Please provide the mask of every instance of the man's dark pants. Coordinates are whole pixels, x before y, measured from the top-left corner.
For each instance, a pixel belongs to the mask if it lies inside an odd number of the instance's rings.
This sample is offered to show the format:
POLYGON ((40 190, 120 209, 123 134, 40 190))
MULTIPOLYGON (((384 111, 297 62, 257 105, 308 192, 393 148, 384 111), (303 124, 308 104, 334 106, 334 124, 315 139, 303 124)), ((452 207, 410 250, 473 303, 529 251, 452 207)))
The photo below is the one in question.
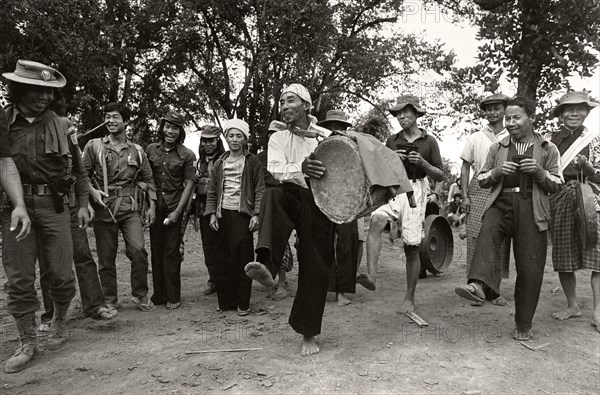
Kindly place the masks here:
POLYGON ((122 233, 126 248, 126 256, 131 262, 131 272, 130 276, 132 295, 139 298, 146 296, 148 292, 148 283, 147 279, 148 269, 148 254, 144 246, 143 228, 140 215, 137 211, 121 212, 115 215, 117 223, 106 221, 94 221, 93 229, 95 234, 98 257, 99 275, 106 304, 116 304, 118 301, 116 271, 116 258, 118 246, 118 231, 122 233))
POLYGON ((469 282, 481 281, 498 294, 501 278, 501 268, 500 249, 505 237, 513 237, 517 276, 515 286, 515 321, 519 330, 526 331, 531 329, 533 317, 536 310, 542 283, 547 251, 547 231, 539 231, 534 221, 531 193, 527 197, 523 197, 518 191, 514 193, 502 193, 484 215, 480 232, 476 244, 473 260, 469 274, 469 282))
MULTIPOLYGON (((105 307, 104 298, 98 275, 97 266, 90 249, 86 229, 80 229, 77 214, 79 207, 70 207, 71 232, 73 245, 73 258, 81 299, 82 309, 84 316, 91 316, 101 307, 105 307)), ((38 259, 40 267, 40 284, 42 291, 45 312, 41 316, 41 322, 50 322, 53 315, 53 306, 52 301, 48 292, 50 284, 47 267, 48 263, 45 254, 39 254, 38 259)))
POLYGON ((28 237, 18 243, 15 237, 18 233, 18 229, 10 232, 10 223, 11 209, 5 208, 2 212, 2 220, 3 252, 2 261, 8 281, 6 285, 8 312, 17 319, 29 313, 34 313, 40 305, 35 287, 36 269, 36 255, 45 255, 47 263, 49 282, 49 297, 59 305, 69 304, 75 294, 75 276, 72 269, 73 253, 73 245, 71 236, 69 208, 66 204, 63 213, 57 213, 51 196, 24 196, 28 214, 32 222, 32 229, 28 237))
POLYGON ((263 196, 260 213, 260 225, 257 247, 257 260, 269 268, 274 278, 279 271, 279 265, 275 262, 281 262, 291 231, 295 228, 298 235, 298 259, 299 267, 297 291, 290 315, 289 322, 295 331, 305 336, 315 336, 320 333, 323 313, 326 299, 331 265, 334 259, 334 224, 317 208, 310 190, 293 184, 284 183, 281 188, 267 188, 263 196))
POLYGON ((346 293, 355 293, 358 258, 358 233, 357 222, 356 220, 346 224, 335 224, 335 259, 332 267, 331 272, 328 290, 331 292, 346 293))
POLYGON ((150 227, 151 259, 152 268, 153 288, 152 302, 156 305, 166 304, 168 302, 175 303, 180 302, 181 284, 181 278, 180 274, 182 259, 180 247, 181 243, 181 236, 182 216, 180 216, 176 222, 165 226, 163 222, 171 212, 162 203, 160 206, 156 211, 156 218, 154 222, 150 227))

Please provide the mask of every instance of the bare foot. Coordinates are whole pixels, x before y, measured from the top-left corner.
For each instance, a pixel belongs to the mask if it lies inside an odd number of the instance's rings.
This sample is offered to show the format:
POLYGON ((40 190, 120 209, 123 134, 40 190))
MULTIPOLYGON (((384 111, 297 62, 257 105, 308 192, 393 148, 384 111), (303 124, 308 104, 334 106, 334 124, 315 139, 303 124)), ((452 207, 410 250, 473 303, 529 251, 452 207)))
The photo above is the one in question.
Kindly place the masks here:
POLYGON ((268 287, 273 287, 276 283, 273 278, 266 266, 261 263, 253 261, 249 263, 245 266, 245 271, 247 276, 268 287))
POLYGON ((600 331, 600 309, 596 309, 593 314, 593 318, 592 325, 595 326, 599 333, 600 331))
POLYGON ((336 293, 336 296, 338 304, 340 307, 348 305, 352 303, 352 301, 345 297, 344 293, 336 293))
POLYGON ((274 293, 272 297, 273 300, 278 301, 285 299, 287 296, 287 291, 285 287, 280 285, 274 293))
POLYGON ((361 273, 362 274, 358 274, 356 278, 356 282, 361 285, 367 289, 371 291, 375 291, 376 289, 376 280, 374 276, 370 276, 369 274, 361 273))
POLYGON ((320 350, 317 344, 316 345, 316 340, 314 336, 304 336, 302 342, 301 355, 304 356, 312 355, 320 352, 320 350))
POLYGON ((415 308, 414 306, 414 302, 409 300, 405 300, 402 305, 399 312, 402 314, 410 313, 414 312, 415 308))
POLYGON ((574 306, 576 307, 569 307, 563 310, 556 312, 552 313, 552 318, 559 320, 565 320, 572 317, 578 317, 582 315, 578 306, 574 306))

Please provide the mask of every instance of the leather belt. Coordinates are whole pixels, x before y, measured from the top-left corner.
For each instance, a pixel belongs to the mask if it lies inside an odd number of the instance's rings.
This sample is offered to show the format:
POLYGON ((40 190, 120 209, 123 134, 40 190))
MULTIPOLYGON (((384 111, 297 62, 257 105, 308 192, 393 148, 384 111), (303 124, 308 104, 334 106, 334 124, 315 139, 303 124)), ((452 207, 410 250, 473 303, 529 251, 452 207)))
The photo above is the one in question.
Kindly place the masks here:
POLYGON ((31 196, 35 195, 40 196, 46 196, 51 194, 50 187, 48 184, 22 184, 23 190, 24 195, 31 196))
POLYGON ((110 187, 109 190, 109 196, 113 196, 120 197, 130 196, 134 195, 135 189, 136 188, 128 187, 123 187, 120 186, 116 187, 110 187))

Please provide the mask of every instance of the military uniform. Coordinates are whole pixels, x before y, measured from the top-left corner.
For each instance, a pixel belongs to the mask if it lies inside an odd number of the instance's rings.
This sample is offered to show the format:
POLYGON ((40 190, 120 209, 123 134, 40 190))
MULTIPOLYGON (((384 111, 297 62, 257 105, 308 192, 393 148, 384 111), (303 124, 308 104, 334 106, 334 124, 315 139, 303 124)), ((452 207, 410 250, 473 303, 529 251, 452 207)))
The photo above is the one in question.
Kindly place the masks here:
POLYGON ((144 182, 150 199, 156 200, 155 187, 150 164, 145 154, 140 147, 129 141, 118 151, 107 137, 91 140, 84 149, 83 162, 86 170, 95 185, 100 186, 104 184, 103 167, 101 163, 105 162, 109 197, 105 203, 107 208, 96 206, 96 216, 93 227, 96 239, 100 280, 106 304, 118 306, 116 271, 116 258, 118 243, 118 230, 122 233, 126 247, 126 255, 131 261, 131 278, 132 296, 142 299, 148 292, 147 274, 148 270, 148 254, 144 246, 143 226, 139 210, 141 204, 138 200, 138 181, 144 182))
POLYGON ((195 174, 195 169, 194 165, 195 157, 194 153, 179 142, 174 149, 167 150, 162 143, 149 144, 146 151, 152 170, 157 189, 157 205, 155 222, 150 228, 151 250, 151 256, 154 292, 151 299, 154 304, 176 303, 180 301, 181 280, 180 275, 181 263, 183 259, 179 247, 182 239, 181 226, 183 215, 180 215, 175 223, 166 225, 163 223, 170 213, 176 210, 183 193, 185 180, 194 180, 195 174))

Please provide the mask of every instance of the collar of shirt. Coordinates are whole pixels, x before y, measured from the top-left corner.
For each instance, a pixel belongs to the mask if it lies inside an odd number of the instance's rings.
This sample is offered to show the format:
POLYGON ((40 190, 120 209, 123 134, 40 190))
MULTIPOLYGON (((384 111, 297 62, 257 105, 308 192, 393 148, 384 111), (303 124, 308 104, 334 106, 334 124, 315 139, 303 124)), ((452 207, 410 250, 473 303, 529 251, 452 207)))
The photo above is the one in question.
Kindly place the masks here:
MULTIPOLYGON (((175 149, 180 158, 184 159, 183 145, 179 143, 175 145, 175 149)), ((164 147, 164 145, 162 141, 158 144, 158 147, 156 147, 166 153, 173 150, 174 149, 168 150, 164 147)))
POLYGON ((579 136, 584 135, 585 131, 585 127, 583 125, 573 130, 569 129, 564 125, 561 125, 561 126, 555 137, 555 143, 557 146, 561 144, 563 140, 567 139, 568 138, 573 135, 579 136))
MULTIPOLYGON (((421 131, 421 137, 420 135, 417 139, 413 140, 413 142, 418 140, 427 138, 428 134, 426 130, 421 128, 418 129, 421 131)), ((408 142, 409 141, 405 138, 404 131, 405 130, 401 130, 401 131, 397 133, 395 139, 401 139, 408 142)))
MULTIPOLYGON (((112 150, 115 151, 116 151, 110 140, 110 136, 105 136, 101 138, 101 140, 107 148, 112 150)), ((134 143, 129 140, 126 140, 126 146, 129 148, 135 148, 134 143)))
POLYGON ((28 121, 26 116, 23 113, 17 105, 11 104, 9 108, 9 113, 10 119, 8 119, 9 126, 14 124, 14 123, 17 119, 18 116, 22 117, 28 124, 32 124, 37 121, 40 117, 48 111, 51 111, 47 108, 40 114, 41 115, 37 117, 31 122, 28 121))

